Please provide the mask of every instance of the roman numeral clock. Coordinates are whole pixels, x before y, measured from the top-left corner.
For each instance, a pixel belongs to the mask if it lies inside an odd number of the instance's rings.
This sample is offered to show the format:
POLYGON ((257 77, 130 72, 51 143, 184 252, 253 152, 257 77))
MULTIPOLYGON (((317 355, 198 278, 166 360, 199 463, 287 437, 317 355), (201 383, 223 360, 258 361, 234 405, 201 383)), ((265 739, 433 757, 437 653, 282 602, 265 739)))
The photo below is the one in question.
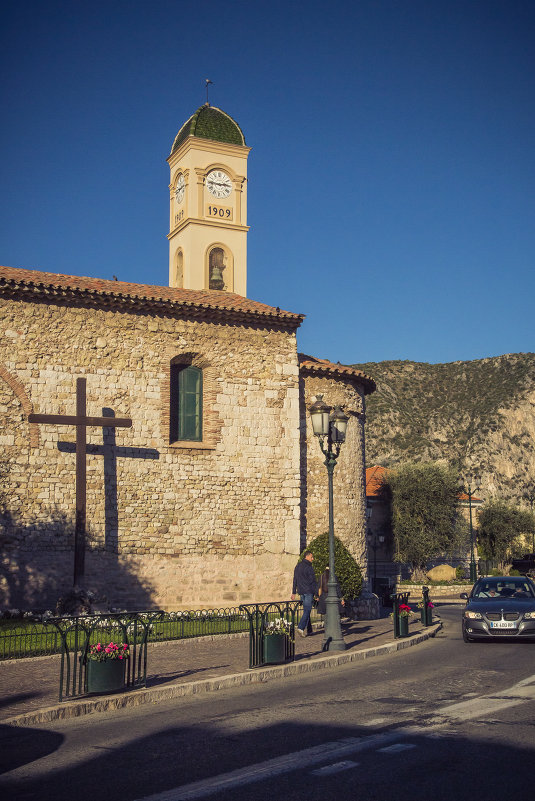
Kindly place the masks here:
POLYGON ((231 180, 227 174, 220 170, 213 170, 208 175, 206 179, 206 186, 209 192, 214 198, 221 199, 227 199, 230 195, 232 191, 232 184, 231 180))

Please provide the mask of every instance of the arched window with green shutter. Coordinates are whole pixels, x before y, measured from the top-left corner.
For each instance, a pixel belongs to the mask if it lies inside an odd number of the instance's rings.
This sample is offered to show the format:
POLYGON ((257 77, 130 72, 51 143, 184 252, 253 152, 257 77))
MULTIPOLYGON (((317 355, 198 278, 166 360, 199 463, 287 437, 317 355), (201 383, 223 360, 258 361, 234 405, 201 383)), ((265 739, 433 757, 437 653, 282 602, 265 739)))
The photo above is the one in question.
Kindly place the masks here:
POLYGON ((191 365, 171 364, 171 384, 170 435, 171 441, 202 441, 203 389, 203 377, 201 369, 191 365))

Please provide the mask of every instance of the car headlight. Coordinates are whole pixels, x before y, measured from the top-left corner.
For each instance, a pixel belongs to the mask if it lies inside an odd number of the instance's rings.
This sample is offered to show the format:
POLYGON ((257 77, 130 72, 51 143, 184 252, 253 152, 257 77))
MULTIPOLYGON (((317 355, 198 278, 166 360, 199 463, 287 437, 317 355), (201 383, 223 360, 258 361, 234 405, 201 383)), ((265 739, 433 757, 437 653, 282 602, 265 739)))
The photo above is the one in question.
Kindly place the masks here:
POLYGON ((478 612, 468 610, 464 612, 465 617, 472 619, 482 619, 482 614, 478 612))
POLYGON ((535 610, 533 611, 529 611, 524 613, 524 618, 527 619, 535 619, 535 610))

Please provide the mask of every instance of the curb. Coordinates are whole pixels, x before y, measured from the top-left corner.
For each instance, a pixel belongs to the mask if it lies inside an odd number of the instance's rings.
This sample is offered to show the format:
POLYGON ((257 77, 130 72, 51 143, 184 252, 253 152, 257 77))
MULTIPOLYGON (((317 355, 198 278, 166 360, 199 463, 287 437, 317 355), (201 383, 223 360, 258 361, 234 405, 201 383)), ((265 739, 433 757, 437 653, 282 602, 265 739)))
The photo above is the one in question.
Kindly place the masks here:
POLYGON ((135 690, 127 694, 114 695, 103 698, 68 701, 58 705, 2 720, 2 725, 25 726, 46 723, 78 717, 89 714, 139 706, 148 703, 155 703, 181 697, 187 697, 208 692, 266 682, 278 678, 312 672, 367 659, 375 656, 396 652, 423 642, 434 636, 443 626, 439 621, 424 632, 378 646, 357 651, 348 651, 329 656, 306 660, 265 668, 256 668, 245 672, 164 687, 135 690))

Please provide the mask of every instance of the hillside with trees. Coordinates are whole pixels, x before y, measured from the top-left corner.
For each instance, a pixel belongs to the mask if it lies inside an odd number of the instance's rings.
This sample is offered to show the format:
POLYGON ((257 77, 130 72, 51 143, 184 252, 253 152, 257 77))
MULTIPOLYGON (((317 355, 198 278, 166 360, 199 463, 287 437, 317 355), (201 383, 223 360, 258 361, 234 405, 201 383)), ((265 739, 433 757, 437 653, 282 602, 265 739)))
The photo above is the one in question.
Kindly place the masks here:
POLYGON ((412 462, 445 460, 462 473, 467 473, 470 467, 482 476, 481 495, 485 498, 500 497, 511 500, 519 500, 535 486, 535 353, 520 353, 474 361, 432 364, 403 361, 390 361, 352 365, 376 380, 377 391, 367 398, 366 433, 366 462, 368 466, 378 464, 390 467, 408 461, 412 462))

